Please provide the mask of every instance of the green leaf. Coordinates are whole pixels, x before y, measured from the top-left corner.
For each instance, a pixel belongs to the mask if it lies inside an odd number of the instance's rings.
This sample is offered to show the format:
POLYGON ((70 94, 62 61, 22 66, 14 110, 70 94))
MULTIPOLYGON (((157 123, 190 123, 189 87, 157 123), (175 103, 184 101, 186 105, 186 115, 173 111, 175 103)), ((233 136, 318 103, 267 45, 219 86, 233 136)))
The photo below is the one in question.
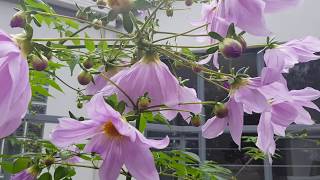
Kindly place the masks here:
POLYGON ((47 81, 50 86, 57 90, 61 92, 63 92, 63 90, 54 80, 48 79, 48 81, 47 81))
POLYGON ((48 172, 44 173, 37 179, 40 180, 52 180, 52 175, 48 172))
POLYGON ((207 53, 210 54, 212 54, 216 52, 217 50, 218 52, 219 46, 212 46, 214 47, 209 47, 211 48, 207 49, 207 53))
POLYGON ((121 114, 125 111, 126 103, 122 101, 120 102, 119 102, 117 107, 117 111, 121 114))
POLYGON ((69 66, 71 74, 72 77, 73 73, 73 72, 76 66, 79 62, 80 61, 80 57, 77 55, 71 55, 73 56, 69 59, 68 59, 67 63, 69 66))
POLYGON ((54 12, 51 7, 46 4, 41 0, 25 0, 25 3, 33 8, 44 11, 45 12, 52 12, 50 13, 54 12))
MULTIPOLYGON (((81 43, 81 41, 76 39, 72 40, 73 44, 76 45, 80 45, 81 43)), ((68 30, 66 32, 65 30, 65 35, 69 37, 71 37, 73 34, 73 32, 68 30)), ((76 36, 72 36, 75 37, 79 37, 79 35, 74 35, 76 36)))
POLYGON ((20 158, 16 159, 13 163, 13 173, 17 173, 29 167, 30 162, 31 164, 31 159, 27 158, 20 158))
POLYGON ((67 176, 68 174, 68 169, 66 167, 60 166, 56 168, 54 174, 54 180, 59 180, 67 176))
POLYGON ((133 29, 133 23, 131 18, 130 17, 129 13, 124 13, 122 14, 123 20, 124 29, 129 33, 132 33, 133 29))
POLYGON ((209 32, 208 34, 211 38, 221 41, 225 40, 224 39, 221 35, 216 32, 209 32))
POLYGON ((231 23, 228 28, 227 35, 226 37, 232 37, 236 36, 235 26, 234 23, 231 23))
POLYGON ((49 94, 48 90, 41 86, 33 85, 31 87, 33 95, 34 94, 36 94, 37 93, 44 96, 48 96, 46 97, 50 96, 53 97, 51 96, 53 95, 49 94))
POLYGON ((108 49, 108 45, 106 41, 100 41, 98 44, 98 48, 102 51, 104 51, 108 49))
POLYGON ((65 18, 63 18, 63 20, 66 24, 74 29, 79 29, 79 24, 73 20, 65 18))
POLYGON ((13 164, 12 162, 0 162, 1 168, 5 171, 9 173, 13 174, 14 171, 12 170, 14 169, 13 164))
POLYGON ((153 116, 152 112, 145 112, 140 114, 139 125, 139 130, 140 132, 144 132, 145 128, 146 128, 147 124, 148 121, 152 121, 153 117, 153 116))
MULTIPOLYGON (((86 49, 91 52, 93 52, 95 50, 95 46, 94 41, 86 39, 84 42, 85 44, 86 49)), ((85 32, 85 37, 88 38, 90 38, 88 34, 86 33, 85 32)))
POLYGON ((118 103, 118 99, 116 94, 114 94, 110 96, 106 99, 106 101, 109 105, 115 109, 117 109, 118 103))

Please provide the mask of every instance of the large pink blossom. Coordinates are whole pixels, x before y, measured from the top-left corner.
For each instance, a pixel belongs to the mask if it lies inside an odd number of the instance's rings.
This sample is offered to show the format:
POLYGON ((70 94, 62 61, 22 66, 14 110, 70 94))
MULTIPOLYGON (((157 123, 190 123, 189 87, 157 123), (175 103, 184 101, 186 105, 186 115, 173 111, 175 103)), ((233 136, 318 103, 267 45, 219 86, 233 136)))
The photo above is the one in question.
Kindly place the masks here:
POLYGON ((136 129, 127 122, 120 114, 105 103, 104 98, 101 94, 98 94, 93 97, 91 101, 87 105, 87 110, 90 120, 80 122, 76 120, 68 118, 63 118, 59 119, 60 123, 54 131, 51 136, 53 143, 59 146, 67 146, 76 142, 90 138, 91 139, 84 149, 85 152, 95 152, 100 154, 104 160, 99 172, 101 180, 116 180, 123 165, 128 169, 132 176, 139 180, 156 180, 160 178, 156 170, 152 154, 149 148, 164 149, 169 143, 169 138, 167 137, 162 140, 153 140, 147 139, 136 129))
POLYGON ((20 126, 22 118, 24 117, 27 111, 28 105, 31 98, 31 91, 29 83, 29 71, 28 64, 26 60, 23 56, 18 46, 11 37, 2 31, 0 31, 0 84, 2 84, 0 91, 0 127, 1 131, 0 134, 0 138, 6 137, 12 133, 20 126))
POLYGON ((320 109, 311 101, 318 99, 320 96, 320 91, 314 89, 309 87, 299 90, 294 90, 290 91, 286 89, 285 85, 278 83, 277 86, 283 88, 274 89, 270 84, 260 88, 260 89, 268 100, 269 106, 261 115, 258 127, 258 137, 257 146, 264 152, 268 155, 271 162, 271 157, 270 155, 274 155, 275 149, 274 134, 281 136, 285 136, 285 131, 288 126, 293 123, 300 124, 311 125, 314 123, 309 113, 303 108, 306 107, 311 108, 320 111, 320 109))
POLYGON ((266 66, 272 68, 281 72, 288 72, 290 68, 292 68, 295 64, 300 63, 307 62, 312 60, 316 60, 320 58, 320 56, 314 54, 317 52, 320 52, 320 41, 319 39, 314 37, 309 36, 302 39, 296 39, 280 45, 278 45, 274 48, 266 50, 264 57, 264 60, 266 64, 266 66))
MULTIPOLYGON (((137 102, 140 96, 141 98, 146 92, 151 99, 151 104, 148 106, 154 106, 165 105, 170 108, 172 112, 162 111, 165 116, 170 120, 181 110, 186 110, 197 114, 201 112, 201 104, 192 104, 184 105, 180 103, 189 103, 201 101, 197 97, 195 90, 190 88, 187 88, 179 84, 178 80, 172 74, 166 64, 160 61, 158 57, 154 55, 146 56, 139 61, 130 68, 118 73, 110 80, 117 84, 117 87, 110 83, 104 88, 100 92, 107 96, 116 93, 119 99, 125 101, 129 110, 134 108, 132 104, 137 102), (133 101, 131 102, 127 96, 133 101)), ((185 112, 181 112, 182 116, 186 117, 191 113, 185 112)), ((160 108, 153 108, 153 110, 160 108)))

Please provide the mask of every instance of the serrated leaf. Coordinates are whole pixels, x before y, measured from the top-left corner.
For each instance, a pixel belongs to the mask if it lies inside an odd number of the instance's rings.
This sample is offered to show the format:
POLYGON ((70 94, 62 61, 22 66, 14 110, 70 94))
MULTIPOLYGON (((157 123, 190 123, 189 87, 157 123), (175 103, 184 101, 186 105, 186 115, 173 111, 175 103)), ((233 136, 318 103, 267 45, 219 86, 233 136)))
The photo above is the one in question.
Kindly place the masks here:
POLYGON ((48 91, 48 90, 41 86, 33 85, 31 86, 32 92, 33 94, 37 93, 41 95, 45 96, 49 97, 47 96, 52 96, 48 91))
POLYGON ((216 32, 209 32, 208 34, 211 38, 221 41, 225 40, 224 39, 221 35, 216 32))
POLYGON ((54 180, 59 180, 67 176, 68 174, 68 169, 66 167, 60 166, 56 168, 54 174, 54 180))
POLYGON ((47 81, 50 86, 57 90, 61 92, 63 92, 63 90, 54 80, 48 79, 48 81, 47 81))
POLYGON ((140 132, 144 132, 145 128, 146 128, 147 124, 148 121, 152 121, 153 120, 153 116, 152 112, 145 112, 140 114, 140 118, 138 122, 139 124, 139 130, 140 132))
MULTIPOLYGON (((84 40, 85 45, 86 49, 90 52, 93 52, 95 49, 95 45, 94 41, 86 39, 87 40, 84 40)), ((88 38, 90 38, 88 34, 86 33, 85 32, 85 37, 88 38)))
POLYGON ((124 13, 122 14, 123 20, 124 29, 129 33, 132 33, 133 31, 133 23, 131 18, 130 17, 129 13, 124 13))

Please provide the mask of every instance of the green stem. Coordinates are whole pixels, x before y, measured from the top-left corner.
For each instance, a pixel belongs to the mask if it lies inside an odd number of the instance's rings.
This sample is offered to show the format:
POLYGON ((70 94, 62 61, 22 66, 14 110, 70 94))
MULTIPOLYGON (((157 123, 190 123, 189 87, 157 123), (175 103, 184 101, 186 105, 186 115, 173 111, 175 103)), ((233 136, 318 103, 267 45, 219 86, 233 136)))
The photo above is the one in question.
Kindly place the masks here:
POLYGON ((174 45, 158 44, 154 44, 151 46, 160 47, 167 47, 182 48, 193 48, 197 49, 204 48, 209 48, 216 45, 212 44, 199 46, 195 46, 179 45, 174 45))
POLYGON ((112 41, 129 40, 133 40, 130 38, 125 38, 121 39, 117 38, 91 38, 75 37, 64 37, 62 38, 35 38, 31 40, 36 41, 60 41, 77 40, 83 40, 100 41, 112 41))
POLYGON ((85 20, 79 19, 75 17, 68 16, 57 14, 49 13, 38 11, 31 11, 31 13, 38 14, 46 16, 52 16, 64 18, 69 19, 75 20, 81 22, 87 23, 87 24, 101 28, 115 33, 120 34, 127 37, 129 37, 131 36, 127 34, 120 31, 115 30, 104 26, 98 25, 92 22, 85 20))
POLYGON ((203 76, 199 75, 199 77, 200 77, 207 81, 208 82, 213 84, 219 87, 228 92, 229 92, 229 89, 228 89, 224 87, 218 83, 211 80, 203 76))
POLYGON ((153 11, 145 22, 141 28, 140 32, 143 32, 147 25, 151 21, 153 17, 156 13, 166 1, 163 1, 158 4, 158 5, 153 11))
MULTIPOLYGON (((207 34, 180 34, 180 36, 194 37, 205 36, 210 36, 207 34)), ((155 31, 154 29, 154 33, 163 34, 178 35, 179 33, 168 32, 160 31, 155 31)))
MULTIPOLYGON (((82 28, 78 30, 69 36, 72 37, 73 37, 83 31, 92 26, 90 25, 86 25, 88 26, 85 26, 82 28)), ((64 41, 60 41, 59 44, 63 44, 62 45, 66 42, 68 41, 66 40, 62 40, 64 41)))
POLYGON ((203 27, 207 26, 209 24, 204 24, 204 25, 197 27, 185 32, 177 34, 175 34, 172 36, 167 37, 160 39, 159 39, 155 41, 152 42, 154 43, 165 40, 173 38, 180 36, 185 35, 194 31, 203 27))

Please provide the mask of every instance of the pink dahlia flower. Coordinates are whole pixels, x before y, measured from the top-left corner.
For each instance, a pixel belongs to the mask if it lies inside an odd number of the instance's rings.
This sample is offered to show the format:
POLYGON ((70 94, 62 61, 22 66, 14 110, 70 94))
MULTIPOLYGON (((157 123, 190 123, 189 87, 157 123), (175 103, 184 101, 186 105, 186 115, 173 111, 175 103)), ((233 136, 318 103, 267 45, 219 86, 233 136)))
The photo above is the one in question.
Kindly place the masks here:
MULTIPOLYGON (((188 88, 181 86, 175 76, 173 76, 166 64, 160 61, 158 57, 154 55, 150 55, 144 57, 130 68, 129 69, 123 70, 111 78, 111 82, 112 81, 117 84, 118 88, 109 82, 106 87, 101 90, 101 93, 107 96, 117 93, 119 99, 125 101, 129 109, 133 109, 133 103, 136 104, 140 96, 141 98, 146 92, 151 99, 150 107, 153 106, 165 105, 171 109, 177 109, 178 107, 178 111, 170 110, 174 112, 165 112, 163 113, 170 121, 179 111, 180 110, 187 110, 196 114, 200 113, 202 105, 200 104, 178 105, 182 103, 187 103, 198 102, 200 101, 197 97, 194 89, 188 88), (130 98, 132 102, 129 99, 122 91, 124 91, 130 98)), ((186 113, 182 113, 183 116, 186 117, 186 113)), ((159 108, 152 108, 154 109, 160 109, 159 108)))
POLYGON ((230 133, 234 142, 240 147, 242 130, 243 128, 243 117, 244 115, 243 106, 241 103, 237 103, 233 98, 230 98, 230 99, 226 104, 228 111, 227 115, 223 118, 219 118, 215 116, 207 121, 202 127, 202 133, 203 137, 210 139, 218 136, 221 135, 226 127, 229 127, 230 133))
POLYGON ((116 180, 123 165, 128 169, 132 176, 139 180, 155 180, 159 178, 154 162, 152 154, 149 148, 153 148, 162 149, 168 146, 169 142, 169 138, 167 137, 162 140, 154 140, 146 139, 138 130, 133 127, 116 111, 106 104, 102 95, 98 93, 87 105, 87 111, 91 120, 83 121, 82 122, 68 118, 61 118, 58 126, 53 132, 51 136, 53 143, 59 146, 67 146, 76 142, 90 138, 91 139, 85 148, 84 152, 94 152, 99 153, 104 160, 99 172, 100 178, 102 180, 116 180))
POLYGON ((264 57, 264 60, 266 64, 266 66, 272 68, 281 72, 283 72, 287 73, 295 64, 300 63, 307 62, 312 60, 316 60, 320 58, 320 56, 314 54, 317 52, 320 52, 320 41, 319 39, 314 37, 308 36, 308 37, 301 39, 293 40, 281 45, 277 45, 275 48, 266 50, 264 57))
POLYGON ((1 138, 5 137, 11 134, 20 126, 22 118, 24 117, 27 111, 28 105, 31 98, 31 91, 29 83, 29 72, 28 63, 22 55, 20 50, 18 46, 12 39, 12 38, 0 30, 0 83, 3 85, 0 89, 0 130, 1 128, 0 137, 1 138))

